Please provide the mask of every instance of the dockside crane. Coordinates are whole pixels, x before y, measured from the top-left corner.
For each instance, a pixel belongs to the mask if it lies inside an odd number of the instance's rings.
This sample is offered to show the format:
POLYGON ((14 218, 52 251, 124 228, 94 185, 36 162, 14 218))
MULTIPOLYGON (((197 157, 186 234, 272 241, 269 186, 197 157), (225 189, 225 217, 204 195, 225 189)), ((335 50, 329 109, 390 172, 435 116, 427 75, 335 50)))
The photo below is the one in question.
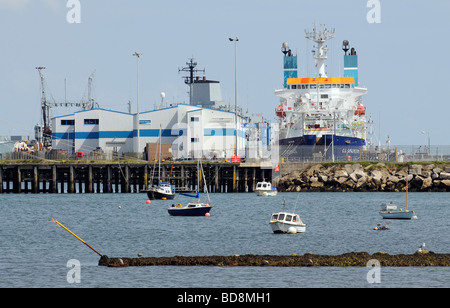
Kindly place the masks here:
POLYGON ((58 103, 52 96, 52 101, 49 101, 47 98, 45 78, 42 71, 47 67, 39 66, 35 68, 38 70, 40 78, 41 110, 40 125, 35 125, 35 138, 40 144, 39 150, 46 150, 51 149, 52 141, 52 130, 51 126, 50 113, 52 107, 78 107, 83 110, 87 110, 100 107, 93 97, 92 92, 92 85, 94 76, 96 71, 94 70, 89 77, 88 82, 88 96, 86 100, 84 96, 80 102, 67 102, 66 100, 58 103))
MULTIPOLYGON (((44 148, 51 147, 52 133, 50 125, 50 107, 47 100, 46 95, 45 79, 42 70, 47 68, 40 66, 35 68, 38 70, 40 76, 41 88, 41 122, 40 126, 38 130, 35 129, 36 135, 38 142, 42 144, 44 148)), ((41 145, 39 148, 42 149, 41 145)))

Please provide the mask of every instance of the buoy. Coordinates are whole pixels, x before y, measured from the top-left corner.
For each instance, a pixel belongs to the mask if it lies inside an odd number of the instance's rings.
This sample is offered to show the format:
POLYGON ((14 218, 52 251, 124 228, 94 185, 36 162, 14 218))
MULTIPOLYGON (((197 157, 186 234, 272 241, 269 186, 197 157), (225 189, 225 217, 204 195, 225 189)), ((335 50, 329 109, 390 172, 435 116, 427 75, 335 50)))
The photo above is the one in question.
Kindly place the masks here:
POLYGON ((151 202, 152 201, 148 200, 147 199, 146 204, 151 204, 151 202))
POLYGON ((167 198, 166 197, 162 197, 162 200, 167 200, 167 198))
POLYGON ((210 216, 210 213, 205 213, 205 216, 208 217, 210 216))
POLYGON ((297 232, 296 228, 294 227, 289 227, 288 229, 288 233, 291 234, 296 234, 297 232))
POLYGON ((121 209, 121 206, 118 206, 118 209, 121 209))

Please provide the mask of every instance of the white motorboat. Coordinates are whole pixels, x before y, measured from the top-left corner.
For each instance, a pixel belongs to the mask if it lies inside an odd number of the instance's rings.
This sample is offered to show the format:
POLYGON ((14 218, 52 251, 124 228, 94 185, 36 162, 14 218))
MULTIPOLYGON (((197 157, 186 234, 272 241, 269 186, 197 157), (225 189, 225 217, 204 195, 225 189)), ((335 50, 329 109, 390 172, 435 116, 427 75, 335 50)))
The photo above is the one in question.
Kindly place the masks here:
POLYGON ((274 187, 270 182, 262 181, 263 182, 258 182, 257 185, 256 190, 257 196, 276 196, 277 194, 277 188, 274 187))
POLYGON ((303 223, 299 215, 295 213, 289 212, 284 211, 285 204, 285 200, 283 200, 283 211, 274 213, 271 215, 270 225, 274 233, 288 233, 292 234, 299 233, 304 233, 306 230, 306 224, 303 223))

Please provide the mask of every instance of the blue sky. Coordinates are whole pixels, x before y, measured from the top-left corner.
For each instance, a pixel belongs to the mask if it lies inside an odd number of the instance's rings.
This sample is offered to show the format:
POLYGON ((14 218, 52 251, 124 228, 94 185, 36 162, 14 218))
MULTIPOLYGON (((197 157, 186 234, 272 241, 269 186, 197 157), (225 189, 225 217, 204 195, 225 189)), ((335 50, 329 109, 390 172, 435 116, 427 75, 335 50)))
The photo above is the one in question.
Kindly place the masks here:
MULTIPOLYGON (((449 130, 450 100, 447 93, 450 67, 449 54, 450 0, 417 1, 381 0, 381 23, 368 24, 366 16, 369 11, 366 0, 279 1, 265 0, 192 1, 104 0, 81 0, 81 24, 69 24, 65 18, 70 9, 66 7, 67 0, 0 0, 0 135, 32 135, 34 125, 40 122, 40 97, 39 76, 35 66, 44 66, 48 93, 58 101, 64 101, 64 80, 66 80, 68 101, 80 101, 87 91, 88 76, 95 70, 94 96, 101 106, 127 112, 129 99, 134 103, 132 111, 136 113, 136 58, 131 55, 136 51, 143 52, 140 64, 140 111, 152 110, 155 103, 160 104, 160 93, 165 92, 168 103, 188 101, 187 87, 178 71, 192 55, 197 60, 199 69, 205 68, 207 78, 221 81, 223 100, 234 105, 234 46, 227 38, 238 36, 238 104, 253 113, 262 113, 268 120, 275 120, 274 111, 279 102, 273 91, 281 87, 283 81, 281 43, 287 41, 299 56, 300 76, 313 75, 312 44, 305 39, 303 30, 312 28, 314 20, 336 30, 336 36, 329 44, 328 76, 343 76, 342 40, 348 39, 359 55, 359 80, 369 90, 363 102, 375 122, 374 131, 383 144, 389 134, 392 144, 408 144, 425 145, 428 139, 420 131, 430 131, 432 145, 450 144, 449 130)), ((54 108, 53 115, 67 114, 73 110, 54 108)))

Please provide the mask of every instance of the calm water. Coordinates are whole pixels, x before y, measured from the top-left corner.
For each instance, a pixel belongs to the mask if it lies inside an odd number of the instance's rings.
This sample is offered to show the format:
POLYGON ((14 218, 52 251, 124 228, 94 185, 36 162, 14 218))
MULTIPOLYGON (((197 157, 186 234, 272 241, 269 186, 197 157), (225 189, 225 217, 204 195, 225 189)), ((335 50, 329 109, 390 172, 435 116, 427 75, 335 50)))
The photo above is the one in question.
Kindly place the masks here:
MULTIPOLYGON (((450 287, 450 269, 441 267, 427 268, 381 268, 381 284, 369 284, 366 279, 369 268, 324 268, 192 267, 134 267, 115 269, 97 266, 99 256, 50 220, 54 217, 101 253, 113 257, 136 257, 138 253, 149 256, 261 254, 338 254, 355 251, 398 253, 413 253, 425 241, 427 249, 440 253, 450 253, 450 201, 447 193, 409 193, 409 208, 415 210, 419 219, 412 221, 382 220, 378 213, 381 202, 392 201, 400 205, 404 203, 405 195, 400 193, 282 193, 275 197, 257 197, 253 194, 212 194, 213 206, 210 217, 172 217, 167 214, 167 208, 173 201, 154 201, 148 206, 145 194, 120 194, 0 195, 0 287, 218 287, 222 288, 251 287, 450 287), (280 210, 282 198, 285 198, 289 209, 298 212, 307 226, 306 234, 288 235, 272 234, 268 221, 272 212, 280 210), (69 284, 66 277, 69 269, 66 265, 69 259, 78 259, 81 265, 81 284, 69 284), (386 223, 392 228, 388 231, 372 231, 378 222, 386 223)), ((179 196, 175 202, 187 200, 179 196)))

